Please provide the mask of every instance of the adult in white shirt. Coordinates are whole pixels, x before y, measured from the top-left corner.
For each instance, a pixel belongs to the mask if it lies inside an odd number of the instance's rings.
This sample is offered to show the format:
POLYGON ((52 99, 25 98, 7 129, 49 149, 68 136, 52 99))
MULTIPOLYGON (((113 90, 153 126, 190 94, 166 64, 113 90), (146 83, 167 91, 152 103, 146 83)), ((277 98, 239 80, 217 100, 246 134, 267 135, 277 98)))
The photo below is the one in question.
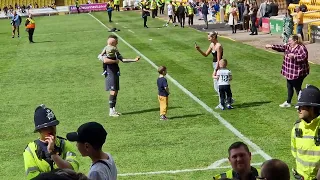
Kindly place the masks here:
POLYGON ((167 27, 170 21, 172 22, 175 27, 175 24, 173 18, 174 12, 173 8, 172 1, 170 1, 167 7, 168 16, 169 18, 167 22, 164 26, 166 26, 167 27))

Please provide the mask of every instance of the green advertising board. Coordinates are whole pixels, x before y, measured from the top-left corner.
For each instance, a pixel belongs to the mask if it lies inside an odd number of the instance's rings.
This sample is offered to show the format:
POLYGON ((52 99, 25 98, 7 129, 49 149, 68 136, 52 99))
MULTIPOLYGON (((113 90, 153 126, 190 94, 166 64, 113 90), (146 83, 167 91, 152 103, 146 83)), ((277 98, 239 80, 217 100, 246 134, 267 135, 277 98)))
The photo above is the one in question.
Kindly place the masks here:
POLYGON ((271 34, 282 34, 283 32, 283 20, 281 19, 282 20, 278 19, 270 19, 270 28, 271 34))

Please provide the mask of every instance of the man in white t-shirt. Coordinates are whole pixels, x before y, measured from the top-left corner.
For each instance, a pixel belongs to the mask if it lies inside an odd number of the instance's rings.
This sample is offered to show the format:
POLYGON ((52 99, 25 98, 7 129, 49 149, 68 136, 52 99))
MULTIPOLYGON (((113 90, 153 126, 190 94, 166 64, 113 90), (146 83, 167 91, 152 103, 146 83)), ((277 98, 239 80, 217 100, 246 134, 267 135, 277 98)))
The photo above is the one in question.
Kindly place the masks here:
POLYGON ((220 69, 217 71, 216 76, 213 77, 218 80, 219 91, 220 99, 220 104, 217 106, 221 109, 224 110, 226 106, 229 109, 233 109, 232 105, 231 107, 232 101, 232 94, 231 90, 230 81, 232 80, 232 76, 231 71, 227 69, 227 61, 226 59, 222 59, 219 61, 219 65, 220 69))
POLYGON ((167 27, 170 21, 172 22, 175 27, 175 24, 173 19, 174 11, 173 7, 174 9, 174 7, 172 3, 172 1, 170 1, 167 7, 167 10, 169 18, 167 22, 164 26, 166 26, 167 27))
POLYGON ((107 134, 106 130, 104 129, 102 125, 96 122, 89 122, 82 125, 78 128, 77 132, 68 133, 66 138, 70 141, 77 141, 77 147, 82 156, 88 156, 92 159, 92 164, 90 170, 88 174, 88 178, 92 180, 117 180, 117 169, 114 161, 111 155, 102 151, 102 147, 105 142, 107 134))

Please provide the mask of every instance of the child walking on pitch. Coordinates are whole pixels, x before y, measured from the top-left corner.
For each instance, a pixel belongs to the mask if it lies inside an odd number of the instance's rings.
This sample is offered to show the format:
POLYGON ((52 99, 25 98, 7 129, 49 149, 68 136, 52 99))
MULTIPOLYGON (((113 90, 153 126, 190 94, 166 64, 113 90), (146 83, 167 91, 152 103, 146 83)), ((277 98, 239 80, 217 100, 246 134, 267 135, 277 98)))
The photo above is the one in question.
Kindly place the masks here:
POLYGON ((160 120, 167 120, 166 113, 167 115, 168 103, 169 90, 168 86, 167 81, 165 77, 165 76, 167 73, 167 69, 165 66, 161 66, 158 68, 159 76, 157 80, 158 92, 158 98, 160 105, 160 120))
POLYGON ((225 59, 221 59, 219 62, 219 66, 220 68, 214 76, 214 78, 218 80, 219 93, 220 97, 220 104, 217 106, 221 109, 224 110, 226 106, 229 109, 233 109, 232 105, 231 107, 232 101, 232 94, 231 90, 230 81, 232 80, 232 76, 231 71, 227 69, 227 60, 225 59))

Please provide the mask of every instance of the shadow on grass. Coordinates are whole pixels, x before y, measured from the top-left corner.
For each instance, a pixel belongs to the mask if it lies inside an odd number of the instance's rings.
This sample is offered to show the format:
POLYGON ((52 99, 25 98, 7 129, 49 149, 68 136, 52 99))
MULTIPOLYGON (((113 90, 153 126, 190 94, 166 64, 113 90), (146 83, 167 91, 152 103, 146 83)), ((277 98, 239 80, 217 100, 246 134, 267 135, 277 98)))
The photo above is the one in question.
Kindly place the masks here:
MULTIPOLYGON (((159 106, 158 108, 153 108, 136 111, 128 112, 123 112, 123 115, 138 114, 146 113, 151 112, 160 111, 160 110, 159 106)), ((183 107, 169 107, 169 110, 174 109, 181 108, 183 107)))
POLYGON ((35 41, 34 43, 38 44, 39 43, 50 43, 55 41, 35 41))
POLYGON ((189 115, 184 115, 178 116, 168 117, 169 120, 178 119, 185 118, 196 117, 201 115, 203 114, 187 114, 189 115))
POLYGON ((271 103, 271 101, 258 101, 256 102, 250 102, 238 104, 233 105, 234 108, 244 108, 253 107, 260 106, 266 104, 271 103))

